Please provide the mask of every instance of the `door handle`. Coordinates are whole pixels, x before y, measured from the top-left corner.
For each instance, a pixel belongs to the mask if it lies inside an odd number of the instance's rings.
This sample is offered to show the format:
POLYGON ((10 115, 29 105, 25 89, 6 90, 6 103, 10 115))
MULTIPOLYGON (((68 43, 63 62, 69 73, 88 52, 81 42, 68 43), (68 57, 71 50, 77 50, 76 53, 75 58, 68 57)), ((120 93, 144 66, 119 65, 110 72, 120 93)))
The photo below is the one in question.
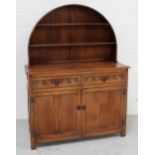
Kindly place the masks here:
POLYGON ((75 108, 78 110, 85 110, 86 109, 86 105, 80 106, 82 105, 79 105, 75 108))
POLYGON ((77 105, 76 109, 79 110, 81 109, 81 105, 77 105))
POLYGON ((86 109, 86 105, 83 105, 82 109, 85 110, 86 109))

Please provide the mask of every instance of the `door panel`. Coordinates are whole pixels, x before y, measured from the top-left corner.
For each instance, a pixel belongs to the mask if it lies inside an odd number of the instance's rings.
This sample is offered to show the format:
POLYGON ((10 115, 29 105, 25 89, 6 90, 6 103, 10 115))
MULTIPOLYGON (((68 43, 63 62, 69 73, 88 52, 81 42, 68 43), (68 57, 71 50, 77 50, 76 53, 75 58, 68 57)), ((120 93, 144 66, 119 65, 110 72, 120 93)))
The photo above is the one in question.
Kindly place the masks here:
POLYGON ((93 131, 99 128, 99 122, 100 118, 99 114, 100 108, 100 92, 88 92, 90 93, 86 93, 84 97, 85 97, 85 99, 84 103, 86 104, 85 117, 85 126, 87 130, 93 130, 93 131))
POLYGON ((89 89, 88 93, 87 91, 84 91, 83 98, 83 104, 87 105, 86 106, 86 110, 83 111, 84 115, 84 130, 86 134, 88 134, 94 132, 101 132, 107 129, 112 128, 119 128, 121 124, 121 120, 122 102, 122 90, 107 90, 103 91, 99 90, 91 91, 89 89))
POLYGON ((74 136, 77 132, 78 126, 77 128, 78 122, 78 114, 76 108, 78 103, 79 103, 78 101, 77 94, 63 94, 65 95, 60 95, 59 102, 58 107, 59 105, 59 114, 58 112, 59 118, 58 116, 60 125, 59 130, 61 133, 62 134, 74 134, 74 136))
POLYGON ((47 136, 55 138, 57 137, 64 136, 74 136, 78 135, 79 125, 79 113, 76 108, 79 103, 80 105, 78 93, 75 91, 60 91, 56 93, 56 94, 52 93, 44 95, 37 96, 34 104, 35 118, 35 130, 39 135, 41 137, 45 137, 49 138, 47 136))
POLYGON ((103 92, 101 94, 101 102, 100 106, 101 106, 100 112, 101 116, 100 121, 100 128, 117 127, 121 126, 120 125, 121 119, 122 101, 122 91, 120 90, 111 90, 113 91, 103 92))
POLYGON ((35 127, 36 133, 37 131, 40 135, 49 134, 54 134, 54 121, 53 121, 55 116, 54 115, 54 108, 55 110, 54 104, 54 100, 53 96, 37 96, 36 98, 36 102, 34 103, 35 117, 35 127))

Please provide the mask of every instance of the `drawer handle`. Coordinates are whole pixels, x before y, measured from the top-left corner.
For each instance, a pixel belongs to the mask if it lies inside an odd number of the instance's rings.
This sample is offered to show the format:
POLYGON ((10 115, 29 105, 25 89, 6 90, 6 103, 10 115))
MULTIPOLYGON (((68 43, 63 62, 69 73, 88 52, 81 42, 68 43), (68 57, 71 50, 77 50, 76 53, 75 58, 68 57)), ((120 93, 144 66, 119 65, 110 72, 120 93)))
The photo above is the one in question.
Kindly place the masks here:
POLYGON ((100 78, 103 82, 104 81, 109 80, 107 79, 109 78, 104 76, 100 78))
POLYGON ((59 85, 61 81, 59 80, 51 80, 51 84, 55 84, 53 85, 58 86, 59 85))
POLYGON ((55 80, 55 86, 60 86, 58 85, 62 82, 59 80, 55 80))

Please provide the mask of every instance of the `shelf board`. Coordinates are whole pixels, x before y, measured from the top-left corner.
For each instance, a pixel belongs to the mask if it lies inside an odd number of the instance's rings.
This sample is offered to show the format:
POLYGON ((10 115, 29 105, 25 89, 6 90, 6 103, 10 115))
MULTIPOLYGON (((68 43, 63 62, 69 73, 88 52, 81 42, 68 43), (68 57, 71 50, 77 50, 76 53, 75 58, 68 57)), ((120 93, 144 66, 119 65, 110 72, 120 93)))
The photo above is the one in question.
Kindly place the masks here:
POLYGON ((54 24, 38 24, 37 26, 41 27, 48 26, 109 26, 109 23, 56 23, 54 24))
POLYGON ((98 42, 94 43, 95 42, 91 43, 59 43, 45 44, 35 44, 28 46, 31 47, 50 47, 65 46, 88 46, 93 45, 91 46, 102 45, 114 45, 117 43, 115 42, 108 42, 96 43, 98 42))

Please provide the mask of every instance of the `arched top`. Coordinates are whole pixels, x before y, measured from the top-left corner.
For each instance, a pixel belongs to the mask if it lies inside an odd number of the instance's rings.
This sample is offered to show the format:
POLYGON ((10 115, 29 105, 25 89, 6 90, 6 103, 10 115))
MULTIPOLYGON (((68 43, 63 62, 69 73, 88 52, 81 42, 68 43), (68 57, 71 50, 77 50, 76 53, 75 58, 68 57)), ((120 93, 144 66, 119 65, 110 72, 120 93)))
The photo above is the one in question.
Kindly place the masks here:
POLYGON ((79 61, 116 61, 116 40, 114 32, 110 24, 106 18, 98 12, 93 9, 86 6, 78 5, 66 5, 57 8, 51 11, 42 17, 36 25, 31 34, 29 42, 29 65, 45 64, 62 62, 79 61))
POLYGON ((46 14, 39 22, 39 24, 54 23, 108 23, 108 22, 105 18, 105 17, 95 10, 89 7, 81 5, 64 5, 66 6, 62 6, 55 9, 46 14))

